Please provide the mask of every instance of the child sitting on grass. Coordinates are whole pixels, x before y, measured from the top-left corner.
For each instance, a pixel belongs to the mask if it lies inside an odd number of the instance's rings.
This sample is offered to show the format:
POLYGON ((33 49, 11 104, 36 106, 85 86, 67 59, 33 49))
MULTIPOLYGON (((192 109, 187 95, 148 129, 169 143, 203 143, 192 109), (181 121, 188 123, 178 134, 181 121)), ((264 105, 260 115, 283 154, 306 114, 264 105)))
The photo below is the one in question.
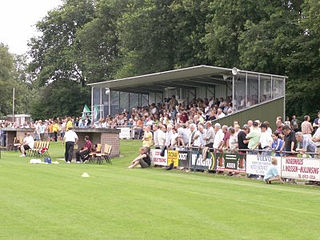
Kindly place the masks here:
POLYGON ((280 176, 278 172, 277 165, 277 159, 272 157, 271 164, 268 168, 266 173, 264 177, 264 181, 268 184, 271 184, 272 181, 281 181, 279 182, 283 183, 283 181, 280 176))
POLYGON ((139 150, 140 155, 132 161, 130 166, 127 168, 131 169, 140 164, 141 168, 149 168, 151 164, 151 160, 149 154, 149 148, 147 147, 141 147, 139 150))

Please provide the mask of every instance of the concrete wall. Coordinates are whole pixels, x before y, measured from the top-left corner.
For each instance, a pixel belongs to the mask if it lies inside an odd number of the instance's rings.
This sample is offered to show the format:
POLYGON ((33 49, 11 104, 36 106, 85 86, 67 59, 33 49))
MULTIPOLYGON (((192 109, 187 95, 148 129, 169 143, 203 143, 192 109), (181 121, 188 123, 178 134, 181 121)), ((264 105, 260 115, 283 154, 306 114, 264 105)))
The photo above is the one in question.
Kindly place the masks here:
POLYGON ((254 106, 250 108, 227 116, 221 119, 213 121, 215 122, 213 123, 218 122, 222 125, 225 125, 232 126, 234 121, 239 121, 241 127, 249 120, 253 120, 268 121, 270 124, 270 126, 274 131, 276 127, 275 125, 276 117, 280 116, 284 117, 284 97, 273 100, 254 106))

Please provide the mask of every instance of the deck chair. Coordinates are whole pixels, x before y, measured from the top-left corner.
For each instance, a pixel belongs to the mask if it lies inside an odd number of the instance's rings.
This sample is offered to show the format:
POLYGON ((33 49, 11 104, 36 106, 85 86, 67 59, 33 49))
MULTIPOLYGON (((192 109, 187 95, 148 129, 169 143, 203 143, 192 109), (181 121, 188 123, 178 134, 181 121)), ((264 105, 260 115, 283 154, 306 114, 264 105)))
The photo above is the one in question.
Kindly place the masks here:
POLYGON ((50 157, 49 154, 48 149, 49 151, 50 141, 45 141, 43 142, 42 143, 41 147, 38 151, 38 155, 41 156, 50 157))
POLYGON ((27 153, 29 156, 35 156, 37 151, 35 150, 37 150, 39 145, 39 141, 35 141, 34 144, 34 148, 33 149, 29 149, 27 153))
POLYGON ((103 161, 103 159, 108 163, 112 164, 110 155, 111 157, 112 146, 107 144, 105 144, 104 147, 104 151, 101 153, 96 155, 97 159, 97 161, 100 165, 103 161))

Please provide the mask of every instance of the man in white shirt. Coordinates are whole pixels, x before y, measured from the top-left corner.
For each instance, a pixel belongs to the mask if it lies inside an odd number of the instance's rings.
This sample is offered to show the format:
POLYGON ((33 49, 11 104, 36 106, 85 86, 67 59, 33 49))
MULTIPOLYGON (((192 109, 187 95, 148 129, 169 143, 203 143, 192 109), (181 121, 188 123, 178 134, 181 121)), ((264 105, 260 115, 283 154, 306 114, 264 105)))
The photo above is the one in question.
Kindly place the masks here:
POLYGON ((23 141, 23 143, 20 147, 21 155, 21 157, 25 157, 26 155, 26 151, 30 149, 33 149, 34 147, 34 139, 31 135, 30 133, 27 133, 23 141))
POLYGON ((203 149, 202 155, 205 162, 207 154, 207 153, 211 147, 212 150, 215 136, 215 132, 210 121, 209 121, 205 123, 206 129, 206 133, 204 137, 205 145, 205 147, 203 149))
MULTIPOLYGON (((320 128, 319 126, 313 136, 312 140, 315 144, 317 147, 317 154, 319 154, 320 156, 320 128)), ((318 127, 320 124, 320 118, 318 121, 318 127)))
POLYGON ((198 141, 200 140, 196 141, 200 136, 199 131, 198 133, 197 128, 195 124, 190 124, 190 130, 191 132, 188 143, 189 147, 198 147, 200 142, 198 141))
POLYGON ((184 146, 188 145, 189 140, 190 136, 191 133, 189 128, 185 125, 176 124, 178 125, 176 125, 178 136, 178 142, 180 146, 184 146))
POLYGON ((220 107, 219 109, 218 107, 217 113, 216 117, 217 115, 217 119, 219 119, 225 117, 225 115, 220 107))
POLYGON ((215 135, 213 145, 214 151, 216 151, 220 150, 223 145, 224 141, 224 134, 221 128, 221 125, 218 123, 216 123, 215 126, 215 135))
POLYGON ((268 127, 265 123, 261 124, 260 129, 261 127, 261 133, 259 142, 261 149, 269 149, 271 147, 273 140, 271 136, 268 131, 267 132, 268 127))
POLYGON ((171 143, 172 135, 173 135, 172 128, 173 128, 171 124, 170 124, 167 126, 166 139, 165 143, 166 147, 170 147, 171 143))
POLYGON ((64 137, 65 147, 66 145, 65 152, 65 160, 67 163, 71 163, 73 155, 74 147, 78 140, 78 138, 77 134, 73 131, 73 127, 71 126, 65 134, 64 137))
POLYGON ((154 125, 153 128, 153 136, 155 148, 157 149, 159 148, 159 144, 158 135, 160 130, 158 125, 154 125))
POLYGON ((162 148, 165 146, 166 140, 166 126, 164 125, 162 125, 161 130, 160 128, 157 136, 158 142, 159 147, 162 148))

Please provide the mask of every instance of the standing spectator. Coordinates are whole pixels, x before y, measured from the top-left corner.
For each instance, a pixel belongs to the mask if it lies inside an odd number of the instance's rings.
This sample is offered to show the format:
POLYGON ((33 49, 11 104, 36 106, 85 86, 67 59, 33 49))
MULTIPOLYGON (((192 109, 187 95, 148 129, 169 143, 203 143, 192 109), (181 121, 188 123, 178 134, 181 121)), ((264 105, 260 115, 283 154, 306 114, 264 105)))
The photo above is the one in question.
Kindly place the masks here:
POLYGON ((153 136, 155 148, 158 149, 159 147, 158 135, 160 130, 158 125, 154 125, 153 128, 153 136))
POLYGON ((151 128, 150 126, 146 126, 145 128, 144 135, 142 141, 143 139, 143 147, 145 147, 150 148, 153 144, 153 137, 151 132, 151 128))
POLYGON ((40 139, 41 141, 45 141, 45 136, 46 126, 40 119, 40 128, 39 126, 40 132, 40 139))
POLYGON ((273 140, 271 136, 267 131, 268 126, 265 124, 261 124, 260 129, 261 127, 261 133, 259 142, 261 149, 267 150, 270 149, 272 144, 273 140))
POLYGON ((304 117, 304 121, 301 125, 301 131, 305 137, 307 137, 311 139, 311 135, 313 131, 313 128, 311 123, 310 122, 310 117, 311 116, 307 115, 305 116, 304 117))
POLYGON ((194 124, 190 124, 191 136, 190 134, 189 143, 189 147, 200 148, 201 146, 202 141, 201 138, 201 134, 197 129, 196 125, 194 124))
POLYGON ((215 135, 214 128, 213 130, 212 123, 209 121, 205 123, 206 129, 206 133, 204 137, 205 144, 205 148, 204 146, 202 155, 203 156, 203 160, 205 160, 207 155, 208 151, 213 148, 214 139, 215 135))
POLYGON ((53 134, 53 138, 55 142, 57 142, 58 136, 59 126, 57 120, 55 120, 53 126, 52 125, 53 134))
POLYGON ((279 133, 276 131, 272 134, 273 142, 271 147, 274 152, 275 152, 275 156, 280 156, 280 152, 284 144, 284 141, 279 137, 279 133))
POLYGON ((267 127, 267 132, 271 137, 272 133, 272 129, 270 127, 270 123, 268 121, 264 121, 263 124, 265 124, 267 127))
POLYGON ((215 126, 214 131, 215 129, 215 136, 213 145, 214 151, 218 151, 222 150, 222 149, 224 142, 224 134, 221 128, 221 125, 218 123, 216 123, 215 126))
POLYGON ((296 115, 293 115, 292 118, 291 122, 291 126, 293 130, 293 131, 297 132, 299 129, 299 123, 297 117, 296 119, 296 115))
POLYGON ((230 131, 229 133, 228 128, 228 126, 227 125, 223 125, 222 128, 222 130, 224 134, 223 142, 224 140, 223 149, 229 149, 230 131))
POLYGON ((229 145, 229 147, 231 151, 236 151, 234 150, 238 149, 238 135, 236 133, 234 128, 232 126, 229 130, 230 134, 229 145))
POLYGON ((259 123, 258 121, 254 121, 252 130, 247 136, 248 141, 249 139, 248 148, 252 150, 257 148, 259 144, 260 139, 260 135, 261 135, 259 127, 259 123))
POLYGON ((64 136, 65 148, 65 160, 67 163, 71 163, 73 155, 74 147, 78 140, 78 138, 77 134, 73 131, 73 127, 71 125, 68 130, 65 134, 64 136))
POLYGON ((313 122, 313 127, 316 129, 320 128, 319 127, 320 114, 320 110, 317 115, 317 119, 316 117, 313 122))
POLYGON ((159 148, 162 149, 165 147, 166 139, 166 132, 167 130, 166 125, 161 125, 161 129, 159 129, 157 137, 158 137, 158 141, 157 139, 159 146, 159 148))
POLYGON ((312 155, 310 156, 314 156, 313 153, 316 153, 316 146, 314 142, 307 136, 305 136, 302 132, 298 132, 295 134, 297 142, 297 146, 296 151, 300 153, 300 154, 304 154, 307 153, 312 155))
POLYGON ((72 118, 70 117, 69 116, 66 120, 66 131, 68 131, 70 127, 74 127, 73 126, 72 118))
POLYGON ((283 128, 284 140, 284 144, 281 150, 282 152, 284 149, 286 155, 294 154, 296 149, 297 144, 295 135, 294 130, 293 132, 289 126, 284 126, 283 128))
POLYGON ((289 116, 286 116, 286 120, 285 120, 284 124, 290 126, 291 128, 291 124, 289 116))
POLYGON ((244 152, 246 151, 241 151, 242 150, 247 150, 248 148, 248 144, 249 140, 247 140, 247 135, 249 134, 250 130, 249 126, 248 125, 244 125, 243 128, 243 130, 239 131, 238 136, 238 145, 240 150, 240 152, 246 153, 244 152))
POLYGON ((251 132, 253 129, 253 121, 252 120, 248 120, 247 125, 249 128, 251 132))
MULTIPOLYGON (((313 136, 312 141, 313 139, 313 141, 317 147, 317 154, 320 155, 320 128, 318 127, 315 133, 313 136)), ((320 122, 320 118, 318 121, 318 125, 319 127, 320 122)))

